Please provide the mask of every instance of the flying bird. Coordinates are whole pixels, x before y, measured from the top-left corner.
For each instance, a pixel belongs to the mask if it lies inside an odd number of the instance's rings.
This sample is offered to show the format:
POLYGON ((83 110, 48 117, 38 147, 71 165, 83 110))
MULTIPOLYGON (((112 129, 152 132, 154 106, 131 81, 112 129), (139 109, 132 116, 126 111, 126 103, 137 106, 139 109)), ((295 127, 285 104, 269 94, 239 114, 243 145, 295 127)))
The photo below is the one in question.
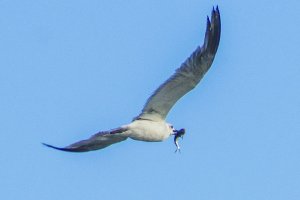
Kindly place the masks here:
POLYGON ((136 117, 130 123, 108 131, 102 131, 95 134, 86 140, 82 140, 65 147, 58 147, 43 143, 45 146, 60 150, 70 152, 86 152, 101 149, 111 145, 125 140, 129 138, 136 140, 150 142, 158 142, 163 141, 172 136, 174 136, 174 142, 176 146, 176 150, 180 150, 177 140, 185 134, 185 129, 176 130, 173 126, 165 121, 166 117, 170 110, 179 99, 194 88, 200 81, 212 64, 217 51, 220 39, 221 29, 220 13, 218 7, 212 9, 211 20, 207 15, 207 23, 204 41, 203 45, 198 47, 175 72, 172 76, 156 89, 154 93, 150 96, 140 114, 136 117))

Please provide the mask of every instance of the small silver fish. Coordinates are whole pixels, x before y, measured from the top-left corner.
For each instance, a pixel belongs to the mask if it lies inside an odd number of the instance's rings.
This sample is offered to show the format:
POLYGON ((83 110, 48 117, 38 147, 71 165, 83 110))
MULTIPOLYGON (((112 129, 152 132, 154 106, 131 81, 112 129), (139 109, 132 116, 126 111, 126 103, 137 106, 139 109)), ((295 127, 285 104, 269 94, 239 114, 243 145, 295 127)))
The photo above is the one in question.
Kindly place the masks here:
POLYGON ((178 141, 179 138, 182 138, 183 140, 183 136, 185 133, 185 129, 182 129, 178 130, 174 130, 174 142, 176 146, 175 154, 178 150, 180 153, 180 147, 178 141))

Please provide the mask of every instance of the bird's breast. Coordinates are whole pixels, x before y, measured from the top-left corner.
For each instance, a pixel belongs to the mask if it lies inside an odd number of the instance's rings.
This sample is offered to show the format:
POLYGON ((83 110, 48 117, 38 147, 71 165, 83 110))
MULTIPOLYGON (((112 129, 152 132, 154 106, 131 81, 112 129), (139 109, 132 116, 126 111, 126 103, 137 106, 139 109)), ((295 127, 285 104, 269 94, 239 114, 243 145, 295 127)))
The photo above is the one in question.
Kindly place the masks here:
POLYGON ((136 120, 129 124, 128 127, 129 128, 127 132, 128 136, 132 139, 137 140, 152 142, 157 142, 162 141, 168 138, 171 134, 170 130, 168 126, 165 122, 156 122, 148 120, 136 120))

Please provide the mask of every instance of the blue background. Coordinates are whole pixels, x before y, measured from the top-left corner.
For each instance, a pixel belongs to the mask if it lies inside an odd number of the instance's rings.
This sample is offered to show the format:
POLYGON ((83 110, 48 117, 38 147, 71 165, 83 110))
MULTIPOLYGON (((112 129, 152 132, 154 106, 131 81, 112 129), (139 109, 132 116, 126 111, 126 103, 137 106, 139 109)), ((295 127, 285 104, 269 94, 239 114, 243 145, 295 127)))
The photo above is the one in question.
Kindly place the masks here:
POLYGON ((35 200, 62 199, 66 200, 99 199, 160 199, 267 200, 300 200, 300 64, 299 60, 300 28, 300 2, 295 0, 281 1, 250 0, 246 1, 231 0, 223 1, 193 0, 186 1, 178 0, 155 1, 131 0, 97 1, 61 0, 57 1, 31 0, 22 1, 0 0, 0 187, 1 199, 9 200, 22 199, 35 200), (186 128, 187 133, 181 142, 182 154, 174 154, 175 147, 171 139, 161 143, 147 143, 128 140, 100 151, 78 154, 56 151, 42 146, 40 142, 63 146, 88 137, 100 130, 107 130, 129 122, 139 113, 150 94, 173 73, 193 50, 203 42, 206 23, 206 15, 210 15, 212 7, 219 4, 222 22, 221 42, 213 66, 196 89, 184 96, 169 113, 167 120, 177 128, 186 128))

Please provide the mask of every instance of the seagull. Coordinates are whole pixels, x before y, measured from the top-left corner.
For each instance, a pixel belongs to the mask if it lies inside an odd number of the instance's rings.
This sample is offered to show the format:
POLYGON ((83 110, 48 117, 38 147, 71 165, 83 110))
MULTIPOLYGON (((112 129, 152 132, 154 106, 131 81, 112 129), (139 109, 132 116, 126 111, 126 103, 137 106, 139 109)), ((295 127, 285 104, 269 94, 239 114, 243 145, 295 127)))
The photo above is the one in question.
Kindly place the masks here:
POLYGON ((111 145, 125 140, 128 138, 135 140, 149 142, 160 142, 165 140, 171 136, 174 136, 174 142, 176 146, 176 151, 180 149, 178 142, 178 139, 183 137, 185 133, 185 129, 176 130, 173 126, 165 121, 166 117, 170 110, 179 99, 194 88, 198 84, 205 74, 210 68, 212 64, 218 48, 220 39, 221 29, 220 13, 217 5, 216 9, 213 7, 211 14, 211 20, 207 15, 207 22, 204 43, 202 46, 198 46, 194 52, 181 65, 170 78, 157 88, 153 94, 149 97, 140 114, 132 120, 132 122, 114 129, 99 132, 93 135, 89 139, 79 141, 65 147, 58 147, 43 143, 45 146, 59 150, 70 152, 84 152, 102 149, 111 145))

